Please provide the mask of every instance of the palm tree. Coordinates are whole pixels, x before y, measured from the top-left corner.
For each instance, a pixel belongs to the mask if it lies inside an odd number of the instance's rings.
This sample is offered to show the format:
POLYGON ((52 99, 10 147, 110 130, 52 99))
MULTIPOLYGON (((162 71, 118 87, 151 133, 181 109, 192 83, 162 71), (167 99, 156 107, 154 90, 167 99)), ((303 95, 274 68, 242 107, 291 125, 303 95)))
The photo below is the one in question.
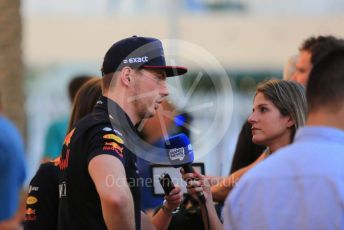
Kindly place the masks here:
POLYGON ((0 0, 0 74, 0 90, 2 97, 2 105, 4 113, 17 125, 22 134, 25 134, 25 116, 24 103, 23 80, 23 66, 21 44, 22 46, 22 28, 20 10, 20 0, 0 0))

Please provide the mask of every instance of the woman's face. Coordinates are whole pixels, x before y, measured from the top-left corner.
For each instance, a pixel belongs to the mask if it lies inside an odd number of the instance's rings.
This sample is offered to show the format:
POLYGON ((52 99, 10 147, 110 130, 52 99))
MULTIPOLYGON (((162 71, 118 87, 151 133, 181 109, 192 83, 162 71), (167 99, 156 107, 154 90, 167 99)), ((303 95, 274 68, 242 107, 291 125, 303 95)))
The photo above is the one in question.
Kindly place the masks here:
POLYGON ((294 124, 290 116, 283 116, 278 109, 270 100, 266 99, 263 93, 258 92, 254 99, 253 107, 253 111, 248 120, 252 127, 252 134, 253 136, 252 141, 257 144, 268 146, 281 144, 287 142, 287 144, 291 142, 291 128, 294 124))

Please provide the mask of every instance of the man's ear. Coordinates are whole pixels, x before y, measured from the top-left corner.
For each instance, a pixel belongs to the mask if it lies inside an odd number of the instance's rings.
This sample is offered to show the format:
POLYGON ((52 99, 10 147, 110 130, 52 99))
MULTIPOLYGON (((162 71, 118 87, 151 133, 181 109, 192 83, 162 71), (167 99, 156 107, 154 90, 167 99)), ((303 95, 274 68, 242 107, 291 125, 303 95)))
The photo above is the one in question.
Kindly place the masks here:
POLYGON ((132 76, 131 75, 132 69, 128 67, 124 67, 120 72, 120 76, 119 76, 121 83, 128 87, 129 87, 132 80, 132 76))

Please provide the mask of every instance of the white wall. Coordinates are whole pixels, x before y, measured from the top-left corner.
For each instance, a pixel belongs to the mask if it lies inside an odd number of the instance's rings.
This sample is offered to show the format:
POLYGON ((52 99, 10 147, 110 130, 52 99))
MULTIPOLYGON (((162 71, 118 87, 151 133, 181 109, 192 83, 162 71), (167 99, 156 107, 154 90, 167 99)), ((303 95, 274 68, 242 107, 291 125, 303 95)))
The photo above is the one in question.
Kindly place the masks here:
MULTIPOLYGON (((344 16, 332 16, 311 18, 307 17, 284 17, 236 16, 214 14, 188 16, 183 14, 179 20, 176 38, 196 44, 207 50, 217 58, 224 66, 232 68, 257 69, 272 69, 281 68, 290 55, 297 53, 297 49, 303 40, 311 35, 330 34, 344 37, 344 16)), ((33 64, 90 61, 100 66, 104 54, 112 43, 122 38, 134 35, 141 35, 158 37, 162 39, 171 38, 169 30, 171 21, 162 16, 141 16, 137 18, 129 16, 122 17, 58 18, 52 18, 26 17, 24 24, 24 44, 23 44, 25 61, 29 65, 33 64)))

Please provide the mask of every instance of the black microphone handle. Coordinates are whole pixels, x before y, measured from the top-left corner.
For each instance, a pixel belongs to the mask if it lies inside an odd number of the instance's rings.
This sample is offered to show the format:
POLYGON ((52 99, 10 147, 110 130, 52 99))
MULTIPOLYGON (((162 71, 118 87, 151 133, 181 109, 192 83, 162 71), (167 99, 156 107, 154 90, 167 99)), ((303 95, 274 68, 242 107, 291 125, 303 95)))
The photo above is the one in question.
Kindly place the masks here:
MULTIPOLYGON (((182 166, 182 167, 184 171, 184 173, 194 173, 194 170, 191 163, 187 164, 186 164, 182 166)), ((205 198, 203 192, 198 192, 198 197, 200 201, 204 204, 205 204, 205 198)), ((192 180, 194 180, 193 178, 192 180)))
POLYGON ((182 167, 185 173, 194 173, 194 170, 191 163, 187 163, 189 164, 182 165, 182 167))

